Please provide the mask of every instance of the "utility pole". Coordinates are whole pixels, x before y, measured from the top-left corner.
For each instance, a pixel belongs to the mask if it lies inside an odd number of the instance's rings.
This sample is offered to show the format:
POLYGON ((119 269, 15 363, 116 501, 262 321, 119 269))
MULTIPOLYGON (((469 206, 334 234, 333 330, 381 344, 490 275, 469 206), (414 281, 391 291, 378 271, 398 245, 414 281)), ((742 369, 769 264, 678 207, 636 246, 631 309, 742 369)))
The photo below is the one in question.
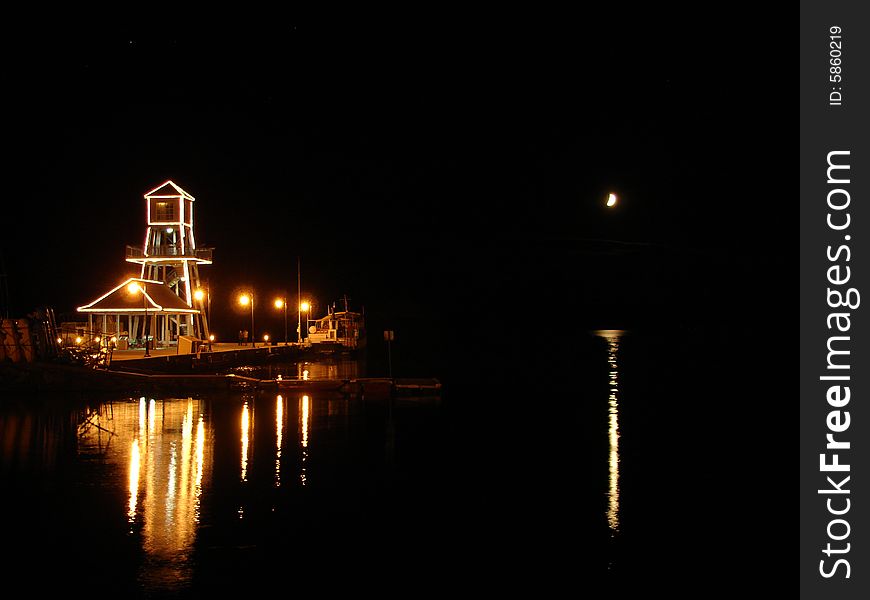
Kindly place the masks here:
POLYGON ((301 343, 301 274, 301 258, 297 255, 297 306, 298 312, 297 335, 297 342, 301 343))

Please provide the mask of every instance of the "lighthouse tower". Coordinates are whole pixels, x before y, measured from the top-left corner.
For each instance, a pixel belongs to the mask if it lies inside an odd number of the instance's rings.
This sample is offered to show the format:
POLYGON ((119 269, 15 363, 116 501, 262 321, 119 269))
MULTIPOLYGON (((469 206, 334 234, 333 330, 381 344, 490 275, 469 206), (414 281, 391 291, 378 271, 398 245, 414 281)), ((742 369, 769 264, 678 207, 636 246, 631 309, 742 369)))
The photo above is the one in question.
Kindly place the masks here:
POLYGON ((198 266, 212 264, 212 248, 197 248, 194 232, 194 197, 170 180, 145 194, 147 224, 143 248, 128 246, 126 261, 141 264, 141 279, 162 282, 189 307, 197 310, 177 315, 166 323, 172 334, 193 336, 202 339, 207 339, 209 334, 205 304, 206 294, 195 294, 201 287, 198 266))

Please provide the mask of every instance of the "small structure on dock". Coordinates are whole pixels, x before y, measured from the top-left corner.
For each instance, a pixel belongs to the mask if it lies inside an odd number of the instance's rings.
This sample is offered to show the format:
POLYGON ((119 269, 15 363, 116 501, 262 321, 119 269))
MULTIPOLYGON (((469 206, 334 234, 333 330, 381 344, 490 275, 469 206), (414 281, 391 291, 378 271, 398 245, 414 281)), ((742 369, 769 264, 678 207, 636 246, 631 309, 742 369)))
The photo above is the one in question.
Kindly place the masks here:
POLYGON ((177 325, 200 311, 189 306, 162 281, 137 278, 130 278, 89 304, 77 310, 89 314, 89 330, 94 332, 94 316, 97 316, 98 331, 120 337, 123 333, 140 331, 147 324, 147 334, 149 338, 165 345, 177 337, 177 325))
POLYGON ((169 180, 145 194, 146 208, 146 228, 144 245, 140 247, 127 246, 126 261, 141 265, 140 278, 130 278, 77 310, 88 314, 90 331, 94 331, 94 316, 98 317, 97 328, 105 334, 121 336, 126 333, 131 339, 153 340, 159 345, 166 346, 177 343, 179 336, 189 336, 203 340, 209 337, 207 317, 204 307, 205 295, 195 293, 201 288, 198 266, 212 264, 213 248, 198 248, 194 237, 194 197, 169 180))
POLYGON ((309 326, 308 343, 322 351, 353 351, 365 348, 366 342, 365 317, 363 313, 350 311, 345 296, 345 311, 336 311, 333 306, 325 317, 316 320, 309 326))

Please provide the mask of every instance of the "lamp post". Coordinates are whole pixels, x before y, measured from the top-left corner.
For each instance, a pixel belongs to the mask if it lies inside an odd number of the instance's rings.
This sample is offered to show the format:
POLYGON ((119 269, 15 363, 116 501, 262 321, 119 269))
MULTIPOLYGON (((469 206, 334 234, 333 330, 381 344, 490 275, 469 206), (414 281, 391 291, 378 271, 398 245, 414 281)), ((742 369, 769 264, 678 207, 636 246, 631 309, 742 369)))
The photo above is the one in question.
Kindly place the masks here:
MULTIPOLYGON (((209 329, 207 323, 210 321, 210 287, 207 282, 205 291, 198 289, 194 292, 194 298, 199 304, 199 309, 205 315, 202 321, 205 325, 205 330, 209 329)), ((209 335, 209 343, 208 345, 210 351, 211 349, 211 344, 214 339, 214 335, 209 335)), ((207 331, 201 331, 200 333, 203 337, 207 331)))
POLYGON ((146 287, 144 283, 131 282, 128 286, 128 292, 132 294, 142 292, 144 312, 143 335, 145 342, 145 350, 144 357, 150 357, 149 349, 148 330, 148 313, 147 304, 146 287))
POLYGON ((284 298, 279 298, 274 301, 275 308, 282 309, 283 307, 284 317, 284 345, 286 346, 288 343, 287 313, 287 306, 286 297, 282 297, 284 298))
MULTIPOLYGON (((305 338, 307 335, 309 324, 309 317, 311 305, 308 301, 303 301, 300 305, 300 311, 306 313, 306 328, 305 330, 306 334, 305 338)), ((300 325, 301 327, 301 322, 300 325)))
POLYGON ((205 298, 205 311, 206 321, 210 320, 210 288, 207 282, 205 290, 201 289, 197 289, 194 293, 194 297, 200 304, 200 310, 204 309, 203 308, 203 301, 205 298))
POLYGON ((302 313, 301 304, 301 258, 297 255, 297 305, 298 311, 297 334, 297 343, 301 343, 301 311, 302 313))
POLYGON ((249 293, 243 294, 239 297, 239 301, 243 306, 249 303, 251 308, 251 336, 252 348, 255 348, 254 325, 254 296, 253 291, 249 293))

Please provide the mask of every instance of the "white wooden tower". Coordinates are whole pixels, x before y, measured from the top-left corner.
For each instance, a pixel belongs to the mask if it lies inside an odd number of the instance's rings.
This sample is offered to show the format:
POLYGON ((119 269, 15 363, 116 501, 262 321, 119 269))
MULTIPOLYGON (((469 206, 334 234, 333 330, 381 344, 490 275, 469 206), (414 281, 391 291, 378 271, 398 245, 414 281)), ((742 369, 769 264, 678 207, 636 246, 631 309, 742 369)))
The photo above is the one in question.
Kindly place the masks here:
POLYGON ((168 324, 173 334, 194 336, 201 339, 208 339, 209 334, 205 304, 205 294, 195 294, 202 289, 198 266, 212 264, 213 248, 197 248, 194 232, 194 197, 169 180, 145 194, 147 223, 144 244, 141 250, 131 246, 127 247, 126 261, 142 265, 140 278, 147 280, 161 281, 190 307, 199 311, 180 315, 168 324))

